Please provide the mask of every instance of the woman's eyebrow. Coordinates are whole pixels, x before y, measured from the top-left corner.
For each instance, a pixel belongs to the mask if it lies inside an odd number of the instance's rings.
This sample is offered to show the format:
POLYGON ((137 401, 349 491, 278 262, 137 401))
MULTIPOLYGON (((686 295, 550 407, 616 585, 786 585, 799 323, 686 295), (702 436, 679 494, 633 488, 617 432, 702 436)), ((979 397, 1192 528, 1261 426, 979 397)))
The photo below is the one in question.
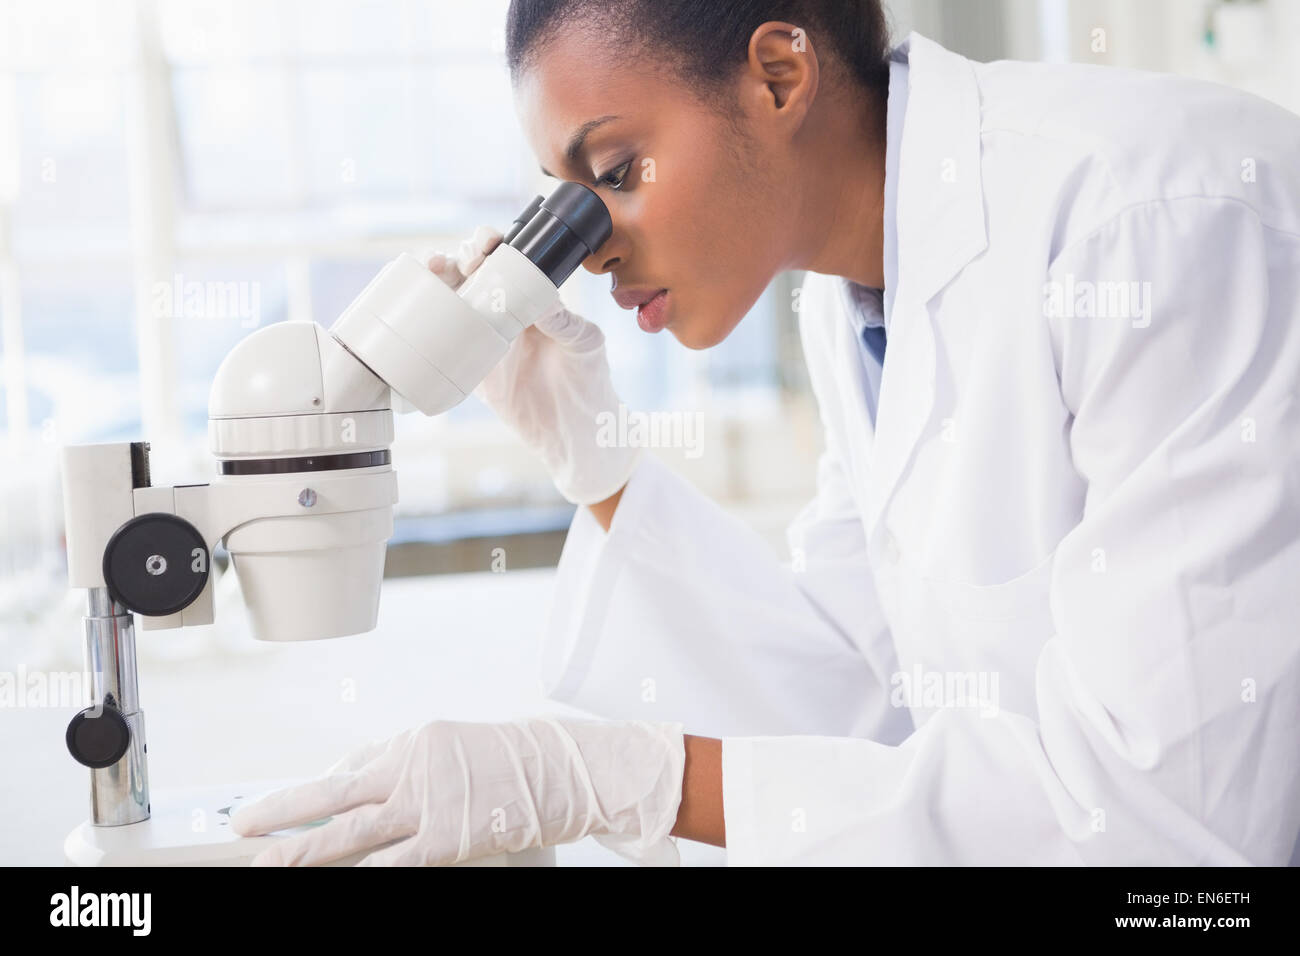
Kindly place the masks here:
MULTIPOLYGON (((621 117, 613 114, 600 117, 583 124, 571 137, 565 151, 566 162, 573 163, 578 157, 584 148, 586 140, 590 133, 605 124, 621 117)), ((558 178, 543 166, 541 170, 544 175, 553 178, 558 178)))

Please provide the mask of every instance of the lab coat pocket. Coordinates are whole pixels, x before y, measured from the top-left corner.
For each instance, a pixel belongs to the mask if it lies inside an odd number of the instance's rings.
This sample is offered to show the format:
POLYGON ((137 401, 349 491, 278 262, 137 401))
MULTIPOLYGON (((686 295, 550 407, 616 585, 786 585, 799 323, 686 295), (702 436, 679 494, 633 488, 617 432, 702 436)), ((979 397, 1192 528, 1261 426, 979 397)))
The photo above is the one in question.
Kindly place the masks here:
POLYGON ((958 620, 989 622, 1009 622, 1042 614, 1049 609, 1050 586, 1055 554, 1054 550, 1033 568, 1008 581, 992 585, 974 585, 958 582, 927 579, 926 584, 931 594, 958 620))
POLYGON ((1042 648, 1053 633, 1050 592, 1055 551, 1025 573, 996 585, 979 586, 957 582, 930 580, 926 591, 931 607, 931 620, 936 634, 941 634, 942 647, 930 659, 942 662, 941 668, 987 676, 990 682, 996 679, 991 695, 999 709, 1029 715, 1035 714, 1035 671, 1042 648))

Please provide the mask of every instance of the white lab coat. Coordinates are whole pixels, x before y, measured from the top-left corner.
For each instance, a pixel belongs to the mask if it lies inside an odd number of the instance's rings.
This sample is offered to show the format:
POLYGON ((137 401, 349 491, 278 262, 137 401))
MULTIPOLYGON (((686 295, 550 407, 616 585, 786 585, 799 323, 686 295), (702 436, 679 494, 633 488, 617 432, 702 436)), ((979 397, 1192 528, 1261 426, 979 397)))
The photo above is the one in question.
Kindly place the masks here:
POLYGON ((801 298, 801 337, 825 432, 816 499, 791 524, 789 562, 650 454, 630 479, 608 534, 581 508, 567 538, 541 659, 544 690, 605 717, 683 720, 688 732, 723 737, 723 786, 729 863, 1068 864, 1286 864, 1300 824, 1300 119, 1221 86, 1106 68, 972 62, 913 34, 897 203, 899 274, 874 431, 863 394, 863 360, 834 278, 810 275, 801 298), (1112 284, 1138 282, 1126 309, 1112 284))

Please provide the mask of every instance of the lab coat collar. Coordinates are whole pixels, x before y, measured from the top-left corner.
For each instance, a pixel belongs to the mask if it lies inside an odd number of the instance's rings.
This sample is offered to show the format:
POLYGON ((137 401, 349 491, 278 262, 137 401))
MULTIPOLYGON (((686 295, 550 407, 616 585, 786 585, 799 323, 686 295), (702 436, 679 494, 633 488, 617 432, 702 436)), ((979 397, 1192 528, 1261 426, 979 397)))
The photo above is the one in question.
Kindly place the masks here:
POLYGON ((908 61, 908 103, 902 135, 897 203, 898 257, 898 288, 894 298, 920 304, 937 294, 966 264, 988 246, 981 175, 980 98, 972 62, 913 31, 893 52, 908 61))
POLYGON ((890 345, 881 380, 879 415, 871 437, 871 465, 866 479, 864 521, 870 540, 881 541, 882 519, 932 411, 935 399, 935 334, 925 305, 988 246, 981 175, 980 98, 972 62, 913 32, 894 52, 908 59, 908 96, 900 149, 896 213, 898 273, 890 324, 890 345))

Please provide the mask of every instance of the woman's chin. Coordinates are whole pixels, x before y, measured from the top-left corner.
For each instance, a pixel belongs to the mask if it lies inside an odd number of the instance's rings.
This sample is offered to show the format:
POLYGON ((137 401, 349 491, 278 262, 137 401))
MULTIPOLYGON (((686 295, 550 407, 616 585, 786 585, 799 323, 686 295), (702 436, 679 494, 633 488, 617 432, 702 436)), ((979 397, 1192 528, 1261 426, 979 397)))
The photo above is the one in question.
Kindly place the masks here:
POLYGON ((702 350, 710 348, 722 342, 730 333, 737 323, 709 323, 694 321, 679 314, 665 328, 684 346, 693 350, 702 350))
POLYGON ((668 329, 680 343, 687 348, 694 350, 704 350, 716 344, 719 340, 697 335, 698 331, 688 326, 683 329, 669 325, 668 329))

